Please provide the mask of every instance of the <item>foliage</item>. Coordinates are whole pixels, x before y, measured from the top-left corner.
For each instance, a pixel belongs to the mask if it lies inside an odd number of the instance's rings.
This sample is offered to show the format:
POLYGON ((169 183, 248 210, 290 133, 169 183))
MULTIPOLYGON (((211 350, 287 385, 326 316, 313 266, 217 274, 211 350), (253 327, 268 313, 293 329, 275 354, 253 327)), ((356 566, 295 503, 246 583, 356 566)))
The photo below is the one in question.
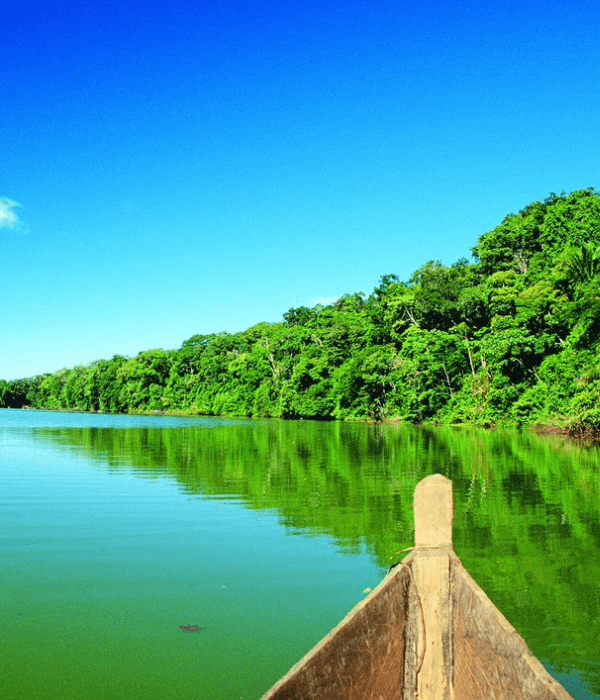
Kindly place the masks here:
POLYGON ((600 195, 590 188, 531 203, 520 212, 508 215, 498 226, 481 236, 473 248, 474 262, 462 259, 449 266, 429 260, 406 281, 387 273, 368 297, 361 292, 344 295, 331 305, 291 308, 280 323, 260 323, 240 333, 195 334, 175 350, 147 350, 130 359, 122 356, 33 378, 0 382, 0 407, 29 406, 94 411, 176 412, 198 414, 331 419, 368 419, 401 418, 408 421, 473 422, 486 426, 509 420, 521 424, 545 422, 587 432, 600 429, 600 195))

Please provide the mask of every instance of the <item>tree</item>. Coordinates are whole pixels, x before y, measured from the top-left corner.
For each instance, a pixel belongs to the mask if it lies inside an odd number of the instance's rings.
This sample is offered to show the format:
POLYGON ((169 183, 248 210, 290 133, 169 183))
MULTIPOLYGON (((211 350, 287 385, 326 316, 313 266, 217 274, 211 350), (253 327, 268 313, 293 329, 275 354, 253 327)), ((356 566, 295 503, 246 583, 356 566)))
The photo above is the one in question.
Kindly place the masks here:
POLYGON ((164 409, 163 395, 170 369, 172 356, 171 352, 160 349, 143 351, 135 357, 125 361, 119 368, 117 372, 117 379, 121 385, 119 396, 119 401, 125 409, 130 411, 145 410, 160 410, 164 409))

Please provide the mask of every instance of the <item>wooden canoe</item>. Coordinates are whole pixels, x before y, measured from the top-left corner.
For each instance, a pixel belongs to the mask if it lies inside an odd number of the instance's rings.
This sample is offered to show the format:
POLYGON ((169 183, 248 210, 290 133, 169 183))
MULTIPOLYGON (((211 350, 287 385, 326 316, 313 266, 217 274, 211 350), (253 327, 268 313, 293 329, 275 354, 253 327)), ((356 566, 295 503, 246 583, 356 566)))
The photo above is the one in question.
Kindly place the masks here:
POLYGON ((262 700, 490 700, 567 700, 571 697, 530 652, 525 642, 466 571, 452 547, 453 502, 451 481, 441 475, 432 475, 421 481, 414 492, 415 546, 407 557, 392 569, 380 584, 263 696, 262 700))

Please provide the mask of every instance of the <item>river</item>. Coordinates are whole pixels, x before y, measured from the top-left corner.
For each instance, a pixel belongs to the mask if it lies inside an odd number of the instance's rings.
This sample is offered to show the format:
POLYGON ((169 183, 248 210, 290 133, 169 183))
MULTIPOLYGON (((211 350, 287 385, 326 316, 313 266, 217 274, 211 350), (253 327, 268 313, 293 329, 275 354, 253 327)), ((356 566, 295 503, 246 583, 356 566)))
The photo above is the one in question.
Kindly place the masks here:
POLYGON ((532 651, 577 700, 600 697, 600 447, 555 436, 537 436, 528 432, 298 421, 133 416, 0 410, 0 510, 2 602, 0 608, 0 656, 3 700, 85 700, 256 699, 379 582, 387 569, 413 542, 412 497, 417 481, 437 471, 454 480, 454 548, 471 574, 527 641, 532 651), (198 625, 198 631, 186 632, 180 626, 198 625))

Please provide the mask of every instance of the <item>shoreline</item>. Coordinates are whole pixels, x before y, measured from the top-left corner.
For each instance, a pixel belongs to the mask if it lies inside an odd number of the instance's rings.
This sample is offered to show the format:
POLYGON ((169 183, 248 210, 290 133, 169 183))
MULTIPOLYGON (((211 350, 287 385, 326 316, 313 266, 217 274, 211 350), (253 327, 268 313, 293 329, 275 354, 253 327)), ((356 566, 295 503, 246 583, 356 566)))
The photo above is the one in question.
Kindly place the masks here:
MULTIPOLYGON (((74 408, 56 408, 23 406, 18 408, 5 407, 9 410, 21 410, 48 411, 70 413, 84 413, 104 415, 164 416, 181 417, 237 418, 277 420, 289 421, 298 420, 312 420, 320 422, 353 422, 370 424, 399 425, 407 422, 399 416, 384 419, 377 421, 367 418, 342 419, 333 417, 322 418, 306 417, 289 418, 278 416, 265 416, 212 414, 193 412, 164 410, 115 412, 105 411, 90 411, 74 408)), ((525 424, 507 421, 500 424, 491 424, 481 425, 473 422, 447 423, 436 421, 425 421, 421 423, 409 423, 417 427, 439 427, 444 426, 457 428, 464 427, 485 430, 493 430, 499 428, 506 428, 529 431, 542 435, 562 435, 576 440, 600 442, 600 431, 584 427, 570 427, 564 418, 563 421, 555 423, 535 423, 525 424)))

